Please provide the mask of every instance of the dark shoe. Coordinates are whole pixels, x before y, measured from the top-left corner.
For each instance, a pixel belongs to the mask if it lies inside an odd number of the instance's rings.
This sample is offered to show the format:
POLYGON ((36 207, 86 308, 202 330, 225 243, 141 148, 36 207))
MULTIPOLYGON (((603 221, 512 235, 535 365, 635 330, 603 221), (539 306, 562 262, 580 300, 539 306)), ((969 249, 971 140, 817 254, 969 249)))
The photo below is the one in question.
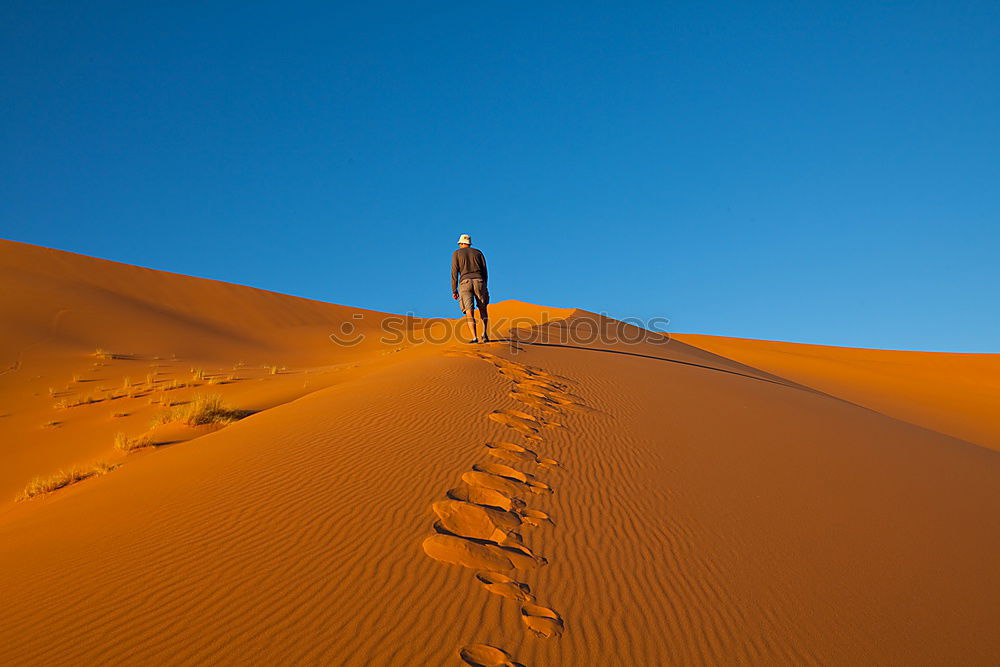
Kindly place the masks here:
POLYGON ((467 342, 470 344, 478 344, 479 342, 479 340, 477 339, 473 339, 467 342))
POLYGON ((482 338, 482 342, 484 343, 488 343, 491 342, 489 336, 485 334, 484 334, 482 338))

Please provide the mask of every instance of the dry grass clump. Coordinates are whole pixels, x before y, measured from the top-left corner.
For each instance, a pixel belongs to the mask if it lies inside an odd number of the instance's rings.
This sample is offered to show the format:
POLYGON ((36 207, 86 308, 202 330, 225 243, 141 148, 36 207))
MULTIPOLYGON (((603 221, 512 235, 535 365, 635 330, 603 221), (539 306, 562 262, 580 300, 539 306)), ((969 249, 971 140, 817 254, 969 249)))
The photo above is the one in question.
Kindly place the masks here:
POLYGON ((134 360, 136 355, 130 354, 113 353, 102 348, 97 348, 93 354, 93 355, 99 359, 108 360, 134 360))
POLYGON ((152 446, 153 442, 149 435, 144 435, 137 438, 130 438, 121 432, 115 434, 114 443, 114 447, 120 451, 129 452, 152 446))
POLYGON ((88 395, 74 399, 64 399, 55 403, 53 407, 57 409, 63 409, 76 407, 101 402, 103 399, 88 393, 88 395))
POLYGON ((48 477, 34 477, 15 500, 21 501, 59 489, 91 477, 100 476, 117 468, 118 466, 99 461, 89 468, 72 467, 67 470, 61 470, 48 477))
POLYGON ((253 411, 234 409, 226 406, 218 394, 195 396, 190 402, 173 408, 159 415, 154 419, 153 424, 180 422, 193 426, 209 424, 228 424, 244 418, 250 415, 253 411))

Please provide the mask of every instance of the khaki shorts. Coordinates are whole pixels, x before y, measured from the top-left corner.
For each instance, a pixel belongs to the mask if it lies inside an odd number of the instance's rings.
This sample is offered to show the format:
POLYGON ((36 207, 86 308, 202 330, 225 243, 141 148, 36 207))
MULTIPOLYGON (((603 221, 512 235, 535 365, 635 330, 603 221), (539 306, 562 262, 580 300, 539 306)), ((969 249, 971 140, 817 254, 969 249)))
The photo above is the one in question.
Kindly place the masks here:
POLYGON ((482 308, 489 304, 489 293, 485 283, 479 278, 462 280, 459 284, 459 302, 462 312, 467 312, 475 308, 482 308))

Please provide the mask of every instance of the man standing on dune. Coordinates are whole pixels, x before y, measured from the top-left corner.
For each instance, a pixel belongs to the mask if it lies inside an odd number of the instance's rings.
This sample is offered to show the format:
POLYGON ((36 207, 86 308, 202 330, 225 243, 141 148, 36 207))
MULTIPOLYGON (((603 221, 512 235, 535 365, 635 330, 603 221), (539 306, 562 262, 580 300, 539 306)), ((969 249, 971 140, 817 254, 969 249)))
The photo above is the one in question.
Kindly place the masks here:
POLYGON ((489 293, 487 287, 488 274, 485 257, 481 251, 471 247, 472 242, 470 234, 462 234, 458 241, 459 248, 453 252, 451 275, 453 298, 459 301, 460 308, 466 314, 472 337, 471 343, 479 343, 474 311, 478 308, 483 324, 482 342, 490 342, 488 331, 488 313, 489 293))

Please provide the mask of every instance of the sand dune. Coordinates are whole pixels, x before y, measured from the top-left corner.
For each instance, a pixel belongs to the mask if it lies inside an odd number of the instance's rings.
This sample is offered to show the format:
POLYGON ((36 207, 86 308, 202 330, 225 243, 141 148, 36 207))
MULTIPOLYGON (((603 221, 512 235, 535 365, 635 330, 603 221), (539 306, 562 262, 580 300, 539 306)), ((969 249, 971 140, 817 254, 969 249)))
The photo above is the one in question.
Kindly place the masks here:
POLYGON ((972 434, 992 432, 987 413, 967 406, 957 385, 967 376, 987 389, 991 357, 942 375, 937 395, 906 390, 911 374, 869 386, 865 370, 827 380, 812 357, 798 366, 715 346, 706 338, 636 340, 634 328, 589 313, 506 302, 493 315, 521 319, 511 342, 472 347, 432 333, 448 330, 444 323, 416 322, 413 341, 334 346, 328 333, 350 321, 373 335, 390 316, 268 293, 5 242, 0 247, 5 367, 0 383, 4 468, 0 519, 0 663, 503 665, 828 664, 995 664, 1000 656, 1000 574, 994 564, 1000 541, 1000 456, 972 434), (165 407, 147 401, 165 394, 181 404, 206 390, 253 414, 226 426, 169 424, 152 433, 171 444, 125 454, 111 449, 111 435, 122 426, 137 437, 165 407), (119 468, 21 503, 12 500, 28 477, 101 456, 119 468), (58 408, 45 387, 83 393, 73 374, 103 387, 142 377, 139 392, 58 408), (172 390, 158 386, 175 380, 197 385, 172 390), (921 417, 927 404, 937 405, 933 420, 921 417), (600 332, 594 340, 566 333, 600 332))
POLYGON ((889 415, 1000 451, 1000 410, 996 406, 1000 394, 1000 354, 937 353, 845 348, 686 334, 673 334, 676 339, 822 390, 889 415))

